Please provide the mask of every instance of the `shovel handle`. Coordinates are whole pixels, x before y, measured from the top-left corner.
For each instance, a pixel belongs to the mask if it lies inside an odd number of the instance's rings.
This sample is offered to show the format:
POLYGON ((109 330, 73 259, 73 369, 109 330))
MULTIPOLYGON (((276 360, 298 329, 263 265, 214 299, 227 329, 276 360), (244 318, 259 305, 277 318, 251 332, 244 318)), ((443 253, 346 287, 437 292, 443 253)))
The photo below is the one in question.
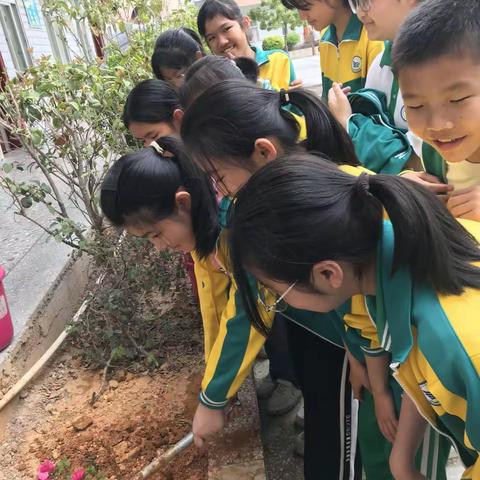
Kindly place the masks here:
POLYGON ((175 444, 166 452, 160 456, 156 458, 141 471, 140 479, 147 479, 160 468, 167 465, 169 462, 181 452, 188 447, 193 443, 193 432, 190 432, 184 437, 175 444))

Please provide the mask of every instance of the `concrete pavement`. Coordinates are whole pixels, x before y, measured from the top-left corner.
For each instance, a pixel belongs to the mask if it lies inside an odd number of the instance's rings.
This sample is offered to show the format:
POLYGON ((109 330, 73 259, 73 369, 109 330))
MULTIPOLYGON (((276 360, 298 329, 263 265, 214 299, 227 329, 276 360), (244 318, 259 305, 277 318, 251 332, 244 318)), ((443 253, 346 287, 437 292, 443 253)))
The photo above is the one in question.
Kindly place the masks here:
MULTIPOLYGON (((6 271, 6 277, 4 283, 8 302, 14 326, 15 337, 10 347, 0 353, 0 364, 15 347, 27 323, 68 261, 71 252, 71 248, 57 242, 51 238, 37 226, 25 218, 15 215, 11 199, 5 191, 0 190, 0 263, 6 271)), ((21 163, 26 169, 30 163, 30 157, 22 150, 15 150, 5 155, 5 162, 15 161, 21 163)), ((32 205, 31 210, 34 217, 41 222, 48 222, 48 214, 37 205, 32 205)), ((28 173, 28 178, 36 178, 36 173, 28 173)))

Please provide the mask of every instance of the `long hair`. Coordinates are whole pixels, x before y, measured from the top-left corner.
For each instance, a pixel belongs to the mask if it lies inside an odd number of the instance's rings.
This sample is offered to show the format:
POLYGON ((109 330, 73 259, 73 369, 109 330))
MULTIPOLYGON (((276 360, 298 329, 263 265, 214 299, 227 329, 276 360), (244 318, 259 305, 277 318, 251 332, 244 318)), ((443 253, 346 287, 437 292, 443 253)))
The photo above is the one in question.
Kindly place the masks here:
POLYGON ((480 288, 480 269, 471 263, 480 261, 479 245, 436 197, 424 188, 406 179, 388 175, 363 175, 358 178, 343 172, 336 165, 305 154, 291 154, 268 164, 257 172, 239 192, 229 214, 229 237, 231 258, 234 275, 248 313, 256 328, 266 331, 248 283, 245 270, 254 269, 268 278, 288 284, 296 282, 301 286, 310 286, 312 266, 323 260, 347 261, 353 264, 356 272, 361 272, 374 259, 382 231, 383 211, 387 212, 395 232, 395 243, 393 268, 407 267, 415 280, 428 283, 440 293, 458 295, 467 287, 480 288))
POLYGON ((208 176, 183 156, 180 141, 172 137, 165 137, 157 140, 157 144, 164 149, 166 154, 159 153, 152 147, 146 147, 138 151, 123 156, 111 166, 102 185, 100 200, 102 211, 113 225, 121 227, 138 224, 151 224, 173 215, 176 208, 175 195, 181 187, 191 195, 191 214, 195 243, 195 250, 202 259, 214 250, 219 231, 215 194, 208 176))
POLYGON ((186 27, 182 27, 175 29, 169 29, 164 32, 157 38, 151 60, 152 69, 156 78, 161 80, 165 80, 161 71, 162 68, 167 68, 178 69, 187 68, 195 62, 198 52, 205 55, 201 40, 196 32, 186 27))
POLYGON ((279 141, 283 149, 287 151, 296 148, 299 140, 300 128, 297 120, 285 107, 285 99, 303 113, 307 129, 307 138, 302 145, 309 151, 320 151, 337 163, 344 164, 359 165, 351 140, 346 132, 330 112, 326 104, 313 94, 305 90, 299 89, 281 93, 263 89, 246 81, 236 80, 228 80, 213 85, 200 95, 186 111, 182 121, 181 136, 187 150, 194 160, 206 169, 211 170, 211 158, 250 169, 250 159, 255 147, 255 141, 259 138, 272 137, 279 141))
POLYGON ((254 83, 257 81, 259 70, 257 63, 252 59, 244 57, 239 57, 234 60, 219 56, 210 55, 196 61, 188 70, 185 75, 185 81, 180 90, 180 100, 183 107, 186 108, 200 95, 211 86, 224 80, 233 79, 247 79, 254 83))
POLYGON ((173 114, 176 109, 181 108, 180 100, 176 91, 167 83, 160 80, 151 79, 140 82, 130 92, 126 101, 123 112, 123 121, 127 129, 132 122, 151 123, 171 123, 173 119, 173 114))

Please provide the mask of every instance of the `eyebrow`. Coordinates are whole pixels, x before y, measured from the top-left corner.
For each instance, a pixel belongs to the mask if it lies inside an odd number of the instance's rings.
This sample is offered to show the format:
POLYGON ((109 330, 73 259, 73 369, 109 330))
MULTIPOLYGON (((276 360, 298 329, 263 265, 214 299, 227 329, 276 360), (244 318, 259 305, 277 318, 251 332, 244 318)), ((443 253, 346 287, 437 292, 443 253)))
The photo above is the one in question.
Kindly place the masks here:
MULTIPOLYGON (((446 88, 442 90, 442 93, 450 93, 470 86, 470 82, 469 84, 468 81, 459 81, 450 85, 446 88)), ((415 99, 422 97, 422 95, 420 95, 412 93, 407 93, 409 92, 403 93, 402 91, 402 96, 404 100, 415 99)))
POLYGON ((229 25, 229 22, 233 22, 233 20, 228 20, 228 19, 223 23, 222 23, 216 31, 208 33, 209 32, 206 32, 205 37, 208 37, 212 35, 216 34, 221 30, 227 25, 229 25))

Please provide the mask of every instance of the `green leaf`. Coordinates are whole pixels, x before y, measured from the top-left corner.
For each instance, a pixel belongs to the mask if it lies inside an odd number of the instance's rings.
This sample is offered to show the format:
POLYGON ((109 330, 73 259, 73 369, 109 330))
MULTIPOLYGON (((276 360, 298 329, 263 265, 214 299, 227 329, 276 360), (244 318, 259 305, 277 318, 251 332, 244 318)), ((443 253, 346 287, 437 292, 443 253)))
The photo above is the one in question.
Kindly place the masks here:
POLYGON ((37 129, 31 131, 31 136, 33 145, 37 147, 41 145, 43 145, 42 144, 44 140, 44 135, 42 131, 37 129))
POLYGON ((27 196, 28 197, 23 197, 20 201, 21 204, 23 208, 27 209, 31 207, 33 205, 33 201, 31 197, 27 196))
POLYGON ((42 182, 40 185, 41 188, 45 193, 50 194, 51 194, 52 190, 50 186, 45 183, 42 182))
POLYGON ((3 166, 3 171, 7 174, 9 173, 14 169, 14 165, 11 163, 5 163, 3 166))

